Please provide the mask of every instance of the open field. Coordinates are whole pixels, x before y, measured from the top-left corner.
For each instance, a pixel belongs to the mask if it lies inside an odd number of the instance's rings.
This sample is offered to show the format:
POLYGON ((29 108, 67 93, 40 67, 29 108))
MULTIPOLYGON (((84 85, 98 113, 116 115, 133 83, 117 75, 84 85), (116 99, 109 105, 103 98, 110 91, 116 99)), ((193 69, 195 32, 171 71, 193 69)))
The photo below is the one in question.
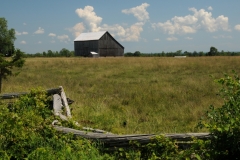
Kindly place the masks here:
POLYGON ((88 127, 97 128, 120 134, 143 133, 164 133, 197 132, 195 126, 201 116, 206 110, 210 104, 217 106, 221 106, 223 100, 217 96, 219 85, 213 82, 214 78, 210 77, 210 75, 216 78, 222 78, 224 73, 230 73, 233 69, 240 75, 240 57, 203 57, 178 59, 174 58, 154 58, 150 57, 128 58, 124 57, 118 58, 94 58, 74 58, 28 58, 25 65, 18 76, 14 77, 10 77, 7 81, 3 81, 3 93, 28 91, 33 88, 40 87, 47 89, 63 86, 68 97, 75 101, 72 105, 74 118, 83 126, 88 127))

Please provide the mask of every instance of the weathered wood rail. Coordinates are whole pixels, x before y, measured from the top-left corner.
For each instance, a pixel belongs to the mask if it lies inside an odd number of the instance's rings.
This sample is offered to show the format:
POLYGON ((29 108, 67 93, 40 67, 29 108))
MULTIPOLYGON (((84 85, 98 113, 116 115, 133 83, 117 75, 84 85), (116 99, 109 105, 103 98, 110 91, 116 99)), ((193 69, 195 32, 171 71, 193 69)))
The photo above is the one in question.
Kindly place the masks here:
MULTIPOLYGON (((54 125, 58 122, 57 121, 53 121, 52 125, 57 131, 65 133, 71 133, 75 135, 76 136, 80 136, 84 138, 103 143, 105 148, 113 149, 117 147, 118 148, 125 148, 131 146, 130 142, 133 141, 137 142, 142 145, 150 143, 152 139, 153 138, 159 135, 154 134, 142 134, 122 135, 118 135, 107 132, 99 129, 95 129, 84 127, 80 130, 54 125)), ((64 93, 63 87, 59 86, 61 87, 46 90, 47 94, 53 96, 53 112, 55 116, 59 116, 62 120, 67 120, 71 118, 71 114, 65 92, 64 93), (64 106, 66 109, 66 115, 62 114, 61 110, 64 106)), ((208 133, 181 133, 177 134, 162 134, 166 137, 186 144, 191 141, 194 139, 192 138, 201 139, 208 139, 212 136, 208 133)), ((28 94, 28 92, 21 92, 19 93, 9 93, 0 95, 0 99, 8 99, 19 98, 20 96, 28 94)))
MULTIPOLYGON (((106 133, 99 133, 86 131, 82 131, 70 128, 63 127, 59 126, 54 126, 55 129, 61 132, 66 133, 71 133, 77 136, 80 136, 85 138, 103 143, 105 148, 115 148, 115 147, 119 148, 123 147, 123 148, 131 146, 130 142, 133 141, 137 142, 140 144, 147 144, 151 142, 152 138, 156 137, 158 135, 154 134, 143 134, 123 135, 118 135, 106 133)), ((183 142, 186 143, 193 140, 193 137, 197 139, 208 139, 212 136, 208 133, 183 133, 181 134, 164 134, 165 137, 175 140, 179 142, 183 142)))
MULTIPOLYGON (((21 96, 29 94, 29 92, 19 92, 15 93, 8 93, 2 94, 0 95, 0 99, 10 99, 19 98, 21 96)), ((60 86, 59 88, 55 88, 46 90, 47 94, 51 95, 60 93, 62 88, 60 86)))

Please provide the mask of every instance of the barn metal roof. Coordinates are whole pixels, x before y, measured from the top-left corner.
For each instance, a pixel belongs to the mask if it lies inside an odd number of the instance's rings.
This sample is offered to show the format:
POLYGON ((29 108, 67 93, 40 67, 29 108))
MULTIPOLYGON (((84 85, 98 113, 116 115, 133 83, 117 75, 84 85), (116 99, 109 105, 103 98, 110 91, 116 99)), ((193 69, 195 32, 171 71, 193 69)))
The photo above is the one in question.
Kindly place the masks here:
POLYGON ((73 41, 83 41, 94 40, 98 40, 108 31, 99 31, 101 32, 96 32, 82 33, 73 41))

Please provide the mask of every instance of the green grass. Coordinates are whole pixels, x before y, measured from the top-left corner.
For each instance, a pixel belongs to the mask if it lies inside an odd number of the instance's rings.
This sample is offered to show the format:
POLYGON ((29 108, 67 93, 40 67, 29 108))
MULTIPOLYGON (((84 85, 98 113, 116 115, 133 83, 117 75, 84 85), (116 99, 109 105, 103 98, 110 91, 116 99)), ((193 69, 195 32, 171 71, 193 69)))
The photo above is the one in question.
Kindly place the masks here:
POLYGON ((222 99, 216 95, 220 87, 212 81, 215 80, 210 75, 216 78, 222 78, 224 73, 229 73, 233 70, 240 74, 240 57, 203 57, 179 59, 173 58, 141 58, 128 58, 124 57, 120 58, 99 58, 95 59, 89 58, 74 58, 28 58, 25 65, 18 76, 9 78, 8 80, 3 82, 3 93, 28 91, 33 88, 40 87, 48 89, 63 86, 68 97, 76 101, 72 105, 74 118, 83 126, 97 128, 120 134, 145 133, 169 133, 192 132, 198 132, 195 127, 200 117, 206 110, 211 103, 219 107, 222 103, 222 99))

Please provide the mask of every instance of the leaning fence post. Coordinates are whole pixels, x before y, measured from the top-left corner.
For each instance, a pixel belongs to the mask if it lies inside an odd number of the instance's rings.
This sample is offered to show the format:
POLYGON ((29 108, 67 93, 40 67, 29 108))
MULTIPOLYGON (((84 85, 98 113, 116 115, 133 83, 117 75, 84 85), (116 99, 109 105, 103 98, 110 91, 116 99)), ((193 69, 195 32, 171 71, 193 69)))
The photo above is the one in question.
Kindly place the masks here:
POLYGON ((62 86, 59 86, 59 87, 61 90, 61 97, 63 101, 63 104, 66 109, 66 113, 68 118, 69 118, 73 117, 71 116, 71 112, 67 101, 66 95, 62 86))
POLYGON ((54 94, 53 97, 53 106, 54 114, 55 116, 59 116, 62 120, 66 120, 67 122, 68 118, 66 116, 62 114, 62 107, 63 107, 62 103, 62 99, 59 94, 54 94))

